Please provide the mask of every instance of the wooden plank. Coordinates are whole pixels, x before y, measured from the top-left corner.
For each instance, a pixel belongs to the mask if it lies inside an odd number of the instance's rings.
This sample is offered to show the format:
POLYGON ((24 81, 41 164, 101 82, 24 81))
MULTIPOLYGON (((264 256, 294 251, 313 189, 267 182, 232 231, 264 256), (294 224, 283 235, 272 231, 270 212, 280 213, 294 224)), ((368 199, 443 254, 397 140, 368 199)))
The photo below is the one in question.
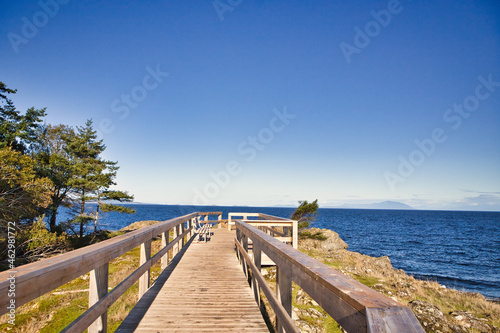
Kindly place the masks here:
MULTIPOLYGON (((149 226, 140 229, 105 241, 47 259, 21 266, 16 268, 16 306, 20 306, 96 268, 101 266, 119 256, 142 244, 145 240, 149 239, 196 215, 196 212, 187 215, 149 226)), ((7 279, 11 273, 8 271, 0 272, 0 294, 7 295, 10 283, 7 279)), ((9 298, 0 297, 0 315, 6 314, 9 298)))
POLYGON ((196 213, 199 215, 197 216, 208 215, 222 215, 222 212, 218 211, 220 212, 200 212, 196 213))
MULTIPOLYGON (((262 226, 263 231, 269 231, 266 233, 269 233, 274 236, 277 236, 286 237, 287 235, 272 228, 267 226, 262 226)), ((258 224, 255 226, 260 227, 258 224)))
MULTIPOLYGON (((169 230, 161 233, 162 236, 161 243, 162 248, 166 247, 170 242, 170 232, 169 230)), ((167 267, 169 259, 169 255, 168 250, 163 257, 162 255, 161 262, 161 270, 163 270, 167 267)))
MULTIPOLYGON (((277 287, 276 289, 277 297, 287 314, 291 317, 292 313, 292 280, 284 272, 279 266, 277 266, 276 275, 276 283, 277 287)), ((276 323, 277 331, 278 333, 285 332, 285 329, 282 321, 277 318, 276 323)))
POLYGON ((301 332, 295 325, 288 313, 278 299, 271 289, 262 275, 260 271, 256 266, 251 260, 249 255, 245 251, 241 243, 235 238, 235 243, 238 251, 249 263, 251 269, 263 291, 266 297, 277 317, 281 322, 281 324, 287 332, 301 332))
POLYGON ((180 235, 167 246, 154 255, 151 259, 132 273, 107 294, 98 302, 92 306, 64 329, 60 332, 67 333, 73 333, 82 332, 117 300, 128 289, 153 265, 168 251, 172 248, 174 244, 178 243, 184 235, 180 235))
POLYGON ((419 332, 424 333, 425 331, 416 319, 410 308, 406 307, 396 307, 394 308, 367 308, 366 313, 368 325, 368 333, 375 332, 419 332))
MULTIPOLYGON (((152 240, 150 239, 141 244, 140 251, 140 261, 139 266, 141 266, 145 264, 150 259, 151 255, 151 246, 152 240)), ((138 298, 140 299, 144 294, 150 286, 150 269, 148 269, 139 279, 139 285, 138 298)))
MULTIPOLYGON (((255 267, 255 271, 261 272, 261 252, 260 248, 258 244, 254 244, 253 249, 253 258, 255 267)), ((260 307, 261 302, 260 295, 260 286, 258 281, 254 274, 253 276, 253 282, 252 286, 254 294, 255 299, 258 306, 260 307)))
POLYGON ((206 243, 193 243, 189 245, 178 264, 161 288, 154 296, 154 300, 146 306, 141 317, 134 316, 126 317, 116 332, 173 332, 177 331, 194 332, 206 331, 223 332, 238 332, 242 331, 261 332, 269 332, 258 307, 255 302, 253 294, 240 267, 234 251, 234 234, 224 229, 214 229, 212 239, 206 243))
MULTIPOLYGON (((242 222, 236 222, 236 226, 244 234, 251 238, 254 244, 258 243, 262 250, 266 254, 295 282, 345 329, 350 332, 365 332, 369 329, 367 325, 374 321, 368 322, 366 317, 368 308, 378 309, 405 308, 403 305, 344 275, 332 268, 278 241, 272 237, 254 227, 242 222)), ((419 326, 417 319, 413 317, 406 318, 414 324, 407 327, 401 327, 401 331, 412 332, 413 327, 419 326)), ((398 321, 397 316, 387 317, 383 321, 398 321)))
POLYGON ((266 220, 276 220, 291 221, 290 219, 279 217, 267 214, 259 213, 258 215, 261 219, 266 220))
MULTIPOLYGON (((90 275, 89 286, 89 307, 91 307, 95 304, 99 302, 108 292, 108 282, 109 264, 107 263, 91 271, 90 275)), ((107 332, 107 311, 105 311, 89 326, 88 331, 90 333, 94 333, 107 332)))
POLYGON ((276 226, 280 226, 289 227, 293 225, 293 221, 286 221, 272 220, 274 221, 266 220, 259 220, 261 221, 255 220, 234 220, 237 221, 241 221, 256 227, 263 226, 271 227, 276 226))

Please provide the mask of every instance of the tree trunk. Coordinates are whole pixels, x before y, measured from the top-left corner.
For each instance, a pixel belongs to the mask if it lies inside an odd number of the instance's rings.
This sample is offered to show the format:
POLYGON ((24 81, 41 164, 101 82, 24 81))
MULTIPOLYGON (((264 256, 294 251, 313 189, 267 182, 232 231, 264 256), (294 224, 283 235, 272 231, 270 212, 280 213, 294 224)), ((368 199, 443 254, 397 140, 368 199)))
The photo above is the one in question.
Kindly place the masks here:
POLYGON ((97 205, 95 218, 94 223, 94 234, 96 234, 97 230, 97 225, 99 214, 100 201, 98 199, 97 205))
POLYGON ((85 220, 83 219, 85 211, 85 200, 84 198, 86 193, 85 189, 83 189, 82 194, 82 198, 80 214, 81 219, 80 220, 80 228, 79 235, 81 239, 83 236, 84 227, 85 223, 84 222, 85 220))
POLYGON ((57 207, 52 206, 50 211, 51 213, 50 219, 49 222, 50 231, 53 232, 55 232, 56 223, 57 213, 57 207))

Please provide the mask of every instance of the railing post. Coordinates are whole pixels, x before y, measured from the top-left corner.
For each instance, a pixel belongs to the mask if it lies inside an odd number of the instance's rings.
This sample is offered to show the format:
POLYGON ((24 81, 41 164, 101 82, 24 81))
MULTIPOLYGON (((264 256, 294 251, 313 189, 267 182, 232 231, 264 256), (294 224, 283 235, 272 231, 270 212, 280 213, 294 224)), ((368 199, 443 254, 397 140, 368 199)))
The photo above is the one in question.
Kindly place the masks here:
MULTIPOLYGON (((292 282, 290 278, 280 269, 278 265, 276 267, 276 291, 278 299, 281 303, 287 313, 291 316, 292 310, 292 282)), ((278 318, 276 318, 276 321, 277 333, 285 332, 278 318)))
MULTIPOLYGON (((248 254, 248 237, 244 234, 241 235, 242 241, 242 245, 246 253, 248 254)), ((244 257, 242 257, 242 259, 243 269, 246 277, 248 280, 248 276, 249 276, 247 264, 244 257)))
POLYGON ((292 232, 293 232, 292 237, 292 245, 294 249, 298 249, 298 221, 295 221, 294 219, 293 223, 292 232))
MULTIPOLYGON (((151 257, 151 239, 150 239, 142 244, 141 243, 140 254, 140 266, 146 263, 151 257)), ((143 296, 150 286, 150 269, 148 269, 139 279, 139 299, 143 296)))
MULTIPOLYGON (((172 256, 175 257, 179 251, 179 243, 177 242, 174 243, 172 250, 172 256)), ((173 227, 173 237, 174 241, 178 236, 179 234, 178 231, 178 226, 174 226, 176 227, 173 227)))
MULTIPOLYGON (((90 272, 89 293, 89 308, 96 303, 105 296, 108 292, 108 280, 109 264, 107 263, 90 272)), ((107 332, 107 310, 95 321, 88 327, 88 333, 96 333, 107 332)))
MULTIPOLYGON (((170 230, 168 230, 162 233, 161 245, 163 249, 165 247, 169 244, 170 240, 170 230)), ((163 257, 161 259, 161 269, 162 271, 168 266, 169 256, 168 250, 163 257)))
POLYGON ((218 216, 218 222, 219 220, 218 227, 219 229, 222 228, 221 222, 220 222, 222 219, 222 214, 221 214, 219 215, 218 216))
MULTIPOLYGON (((253 244, 253 255, 254 263, 257 269, 259 274, 260 274, 261 268, 261 251, 260 244, 254 241, 253 244)), ((260 309, 260 287, 255 276, 258 272, 254 272, 252 281, 253 281, 252 286, 256 302, 260 309)))
MULTIPOLYGON (((180 228, 179 235, 182 235, 184 233, 185 229, 185 222, 184 222, 180 224, 179 227, 180 228)), ((185 236, 183 236, 181 240, 181 248, 180 246, 181 250, 184 246, 185 244, 185 236)))
MULTIPOLYGON (((241 232, 237 225, 235 225, 236 229, 236 237, 237 241, 241 244, 241 232)), ((240 252, 236 246, 236 254, 238 259, 241 265, 242 255, 240 253, 240 252)))

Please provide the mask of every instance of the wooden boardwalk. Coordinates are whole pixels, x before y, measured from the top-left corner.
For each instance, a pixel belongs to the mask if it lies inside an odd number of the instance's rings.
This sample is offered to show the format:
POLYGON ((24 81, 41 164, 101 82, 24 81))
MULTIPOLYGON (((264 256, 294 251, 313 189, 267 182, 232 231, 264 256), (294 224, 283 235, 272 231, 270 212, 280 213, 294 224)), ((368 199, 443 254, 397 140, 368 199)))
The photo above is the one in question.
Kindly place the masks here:
POLYGON ((208 243, 193 243, 183 249, 162 273, 155 283, 141 299, 120 326, 116 332, 269 332, 236 256, 234 248, 234 241, 235 233, 224 229, 213 229, 214 234, 208 243))

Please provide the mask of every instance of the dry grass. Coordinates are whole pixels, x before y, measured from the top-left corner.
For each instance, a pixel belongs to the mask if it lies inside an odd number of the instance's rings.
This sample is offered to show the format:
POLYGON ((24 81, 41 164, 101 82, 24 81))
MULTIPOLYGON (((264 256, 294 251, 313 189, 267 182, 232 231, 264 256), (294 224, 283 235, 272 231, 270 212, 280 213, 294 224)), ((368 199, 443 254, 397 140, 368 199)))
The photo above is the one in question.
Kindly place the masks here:
POLYGON ((299 249, 303 252, 318 259, 328 265, 395 300, 405 305, 414 300, 424 301, 437 306, 451 324, 458 324, 451 312, 466 311, 478 318, 486 319, 488 324, 500 327, 500 304, 486 300, 481 294, 461 291, 445 287, 434 281, 427 281, 419 280, 407 275, 401 270, 394 269, 387 257, 376 258, 345 250, 340 250, 331 252, 323 251, 317 248, 301 248, 299 241, 299 249))
MULTIPOLYGON (((63 293, 56 295, 48 293, 16 309, 16 323, 15 332, 45 332, 50 333, 60 331, 74 320, 88 308, 88 293, 89 275, 88 273, 52 291, 63 293), (75 294, 76 290, 83 290, 75 294)), ((109 262, 109 286, 111 290, 133 272, 139 266, 140 248, 138 247, 109 262)), ((108 332, 114 332, 137 302, 138 298, 138 281, 132 286, 108 309, 108 332)), ((12 327, 8 322, 9 318, 5 315, 0 317, 0 331, 6 331, 12 327)), ((151 278, 152 284, 160 273, 160 264, 159 262, 151 268, 151 278)), ((152 241, 152 255, 156 254, 161 247, 161 240, 158 238, 152 241)), ((152 224, 151 220, 134 224, 126 230, 134 230, 139 227, 152 224)))

